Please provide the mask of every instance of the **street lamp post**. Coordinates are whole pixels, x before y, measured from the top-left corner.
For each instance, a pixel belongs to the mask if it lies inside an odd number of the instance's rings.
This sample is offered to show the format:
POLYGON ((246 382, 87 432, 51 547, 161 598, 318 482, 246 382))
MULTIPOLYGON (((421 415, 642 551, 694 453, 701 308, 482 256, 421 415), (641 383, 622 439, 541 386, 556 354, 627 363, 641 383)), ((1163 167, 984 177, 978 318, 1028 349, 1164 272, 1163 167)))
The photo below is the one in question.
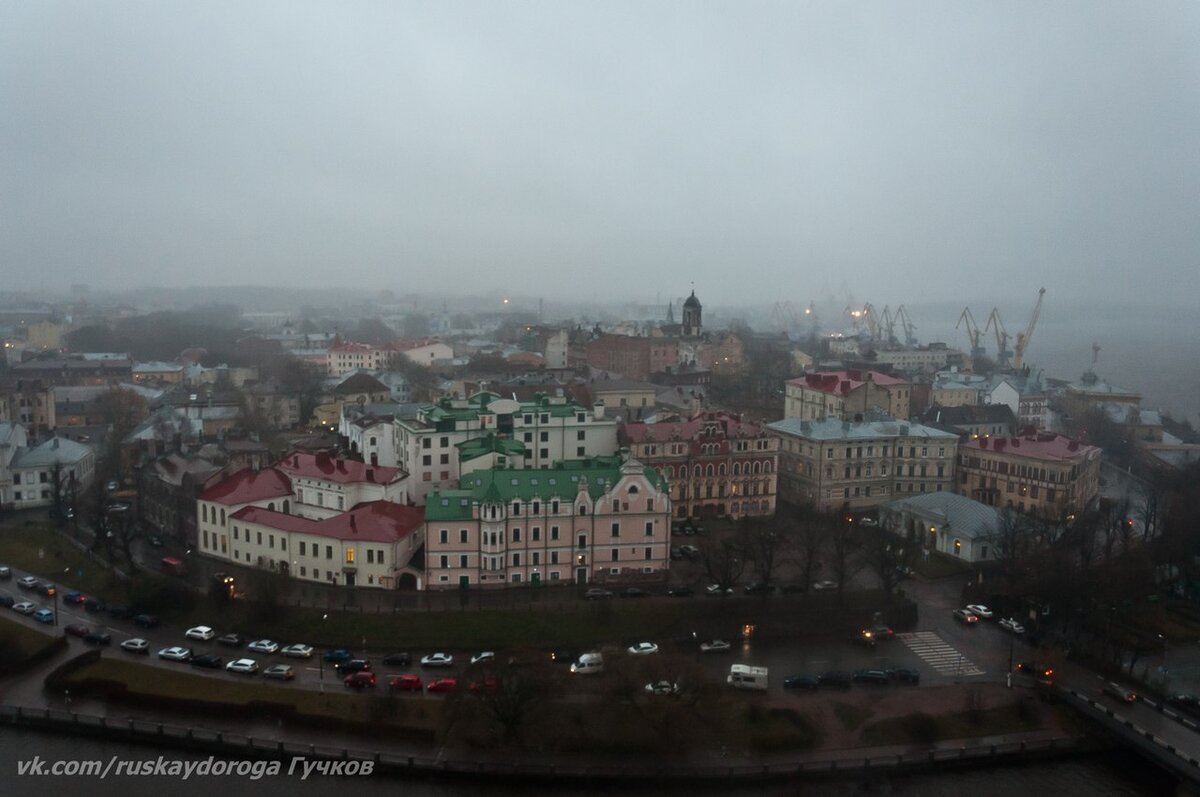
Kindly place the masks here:
MULTIPOLYGON (((324 677, 323 679, 324 669, 323 665, 324 661, 324 653, 319 658, 319 665, 320 671, 319 675, 320 683, 319 689, 323 692, 324 684, 324 677)), ((328 615, 324 613, 322 617, 323 622, 327 619, 328 615)), ((324 629, 322 635, 324 635, 324 629)))

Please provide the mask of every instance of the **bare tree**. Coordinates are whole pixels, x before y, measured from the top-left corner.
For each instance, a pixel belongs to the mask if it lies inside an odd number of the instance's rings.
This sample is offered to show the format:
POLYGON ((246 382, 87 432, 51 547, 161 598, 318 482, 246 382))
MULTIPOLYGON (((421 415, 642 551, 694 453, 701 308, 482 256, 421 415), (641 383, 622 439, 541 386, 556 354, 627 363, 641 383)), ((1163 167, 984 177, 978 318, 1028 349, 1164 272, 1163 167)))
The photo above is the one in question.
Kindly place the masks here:
POLYGON ((831 568, 836 584, 836 589, 839 601, 841 600, 848 582, 858 571, 862 567, 863 562, 854 558, 852 554, 857 546, 853 534, 853 520, 852 516, 847 515, 838 521, 830 538, 831 568))
POLYGON ((890 605, 893 593, 901 577, 902 569, 910 565, 916 543, 902 539, 880 528, 862 531, 865 541, 865 563, 877 577, 883 594, 885 605, 890 605))
POLYGON ((1016 588, 1021 560, 1032 552, 1034 542, 1031 527, 1027 517, 1011 508, 997 510, 997 524, 993 543, 996 557, 1002 564, 1008 590, 1011 594, 1016 588))
POLYGON ((794 508, 788 518, 792 524, 791 541, 787 548, 787 557, 796 567, 800 574, 802 590, 806 593, 822 565, 822 561, 830 536, 830 526, 827 518, 802 508, 794 508))
POLYGON ((702 562, 709 577, 718 587, 722 596, 737 583, 745 571, 747 547, 743 530, 740 530, 734 538, 708 539, 700 546, 702 562))

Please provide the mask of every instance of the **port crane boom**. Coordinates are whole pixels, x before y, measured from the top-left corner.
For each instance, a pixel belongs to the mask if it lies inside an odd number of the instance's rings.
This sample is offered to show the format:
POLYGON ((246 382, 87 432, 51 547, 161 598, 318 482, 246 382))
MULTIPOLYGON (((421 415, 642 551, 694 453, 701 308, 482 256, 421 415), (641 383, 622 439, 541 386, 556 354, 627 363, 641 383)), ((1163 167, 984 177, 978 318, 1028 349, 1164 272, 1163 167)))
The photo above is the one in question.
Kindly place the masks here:
POLYGON ((1022 332, 1017 334, 1013 362, 1014 369, 1020 369, 1022 364, 1024 355, 1034 332, 1041 311, 1044 295, 1047 290, 1043 287, 1039 291, 1038 298, 1026 329, 1022 332))

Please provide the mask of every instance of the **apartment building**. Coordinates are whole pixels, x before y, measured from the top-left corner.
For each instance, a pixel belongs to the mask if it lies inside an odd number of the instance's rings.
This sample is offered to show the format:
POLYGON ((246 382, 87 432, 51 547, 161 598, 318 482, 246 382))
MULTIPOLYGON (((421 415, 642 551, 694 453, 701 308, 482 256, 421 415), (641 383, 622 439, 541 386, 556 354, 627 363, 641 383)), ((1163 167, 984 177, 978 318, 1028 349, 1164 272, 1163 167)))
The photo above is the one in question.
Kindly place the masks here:
POLYGON ((1010 507, 1029 514, 1055 519, 1084 510, 1098 497, 1101 450, 1056 433, 1034 432, 1023 436, 1006 438, 979 438, 963 444, 958 453, 958 492, 990 506, 1010 507))
POLYGON ((544 468, 562 460, 611 455, 617 451, 616 419, 606 417, 603 406, 587 408, 565 396, 536 395, 533 401, 522 401, 503 397, 496 393, 482 391, 464 399, 444 398, 437 403, 420 407, 415 418, 395 418, 393 425, 397 463, 392 463, 411 475, 409 490, 413 500, 419 504, 429 492, 454 487, 462 474, 457 445, 489 433, 521 443, 525 448, 519 460, 507 463, 514 468, 544 468))
POLYGON ((675 515, 680 518, 772 516, 775 510, 779 439, 764 426, 746 421, 739 415, 721 411, 708 411, 695 414, 686 421, 666 423, 625 423, 618 431, 618 440, 635 458, 658 471, 669 481, 675 515))
POLYGON ((954 490, 956 456, 959 444, 958 435, 919 424, 874 416, 862 421, 842 421, 835 418, 813 421, 790 418, 768 424, 768 429, 780 437, 779 460, 779 496, 791 502, 816 506, 823 511, 872 509, 902 495, 954 490))
POLYGON ((788 381, 785 385, 785 417, 813 421, 831 417, 850 421, 871 412, 882 412, 894 418, 909 418, 912 385, 905 380, 875 371, 849 369, 811 373, 788 381))
POLYGON ((505 586, 519 584, 665 580, 669 565, 671 502, 664 478, 634 458, 598 457, 564 462, 550 468, 478 470, 463 477, 458 487, 429 493, 425 509, 425 583, 429 589, 505 586))

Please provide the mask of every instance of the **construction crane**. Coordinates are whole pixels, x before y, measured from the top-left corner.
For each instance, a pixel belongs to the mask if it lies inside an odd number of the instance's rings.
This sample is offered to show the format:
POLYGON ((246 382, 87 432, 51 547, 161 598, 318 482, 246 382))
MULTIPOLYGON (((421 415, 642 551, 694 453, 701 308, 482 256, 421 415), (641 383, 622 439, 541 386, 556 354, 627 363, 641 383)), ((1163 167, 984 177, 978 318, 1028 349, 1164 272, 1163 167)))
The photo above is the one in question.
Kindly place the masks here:
POLYGON ((895 336, 895 318, 886 304, 881 314, 880 322, 882 327, 886 332, 887 343, 892 346, 896 346, 898 342, 895 336))
POLYGON ((1013 353, 1007 346, 1009 336, 999 315, 998 308, 994 307, 990 315, 984 331, 990 329, 994 331, 997 347, 997 354, 996 363, 999 368, 1007 368, 1013 353))
POLYGON ((965 323, 966 329, 970 344, 970 353, 973 360, 978 359, 985 356, 985 351, 981 343, 983 331, 979 329, 968 306, 964 308, 956 325, 956 330, 965 323))
POLYGON ((915 326, 911 321, 907 313, 904 305, 900 305, 895 312, 895 318, 901 325, 905 335, 905 344, 909 346, 916 346, 915 326))
POLYGON ((798 320, 793 306, 791 302, 786 300, 783 302, 776 302, 773 307, 770 316, 770 323, 772 327, 790 333, 798 326, 798 320))
POLYGON ((1046 290, 1043 286, 1039 291, 1038 298, 1028 324, 1024 332, 1018 333, 1014 347, 1013 368, 1017 371, 1021 368, 1025 352, 1033 335, 1040 314, 1044 296, 1046 290))
POLYGON ((866 303, 862 311, 868 326, 868 330, 872 340, 878 341, 880 339, 879 335, 880 329, 879 320, 876 315, 874 307, 871 303, 866 303))

